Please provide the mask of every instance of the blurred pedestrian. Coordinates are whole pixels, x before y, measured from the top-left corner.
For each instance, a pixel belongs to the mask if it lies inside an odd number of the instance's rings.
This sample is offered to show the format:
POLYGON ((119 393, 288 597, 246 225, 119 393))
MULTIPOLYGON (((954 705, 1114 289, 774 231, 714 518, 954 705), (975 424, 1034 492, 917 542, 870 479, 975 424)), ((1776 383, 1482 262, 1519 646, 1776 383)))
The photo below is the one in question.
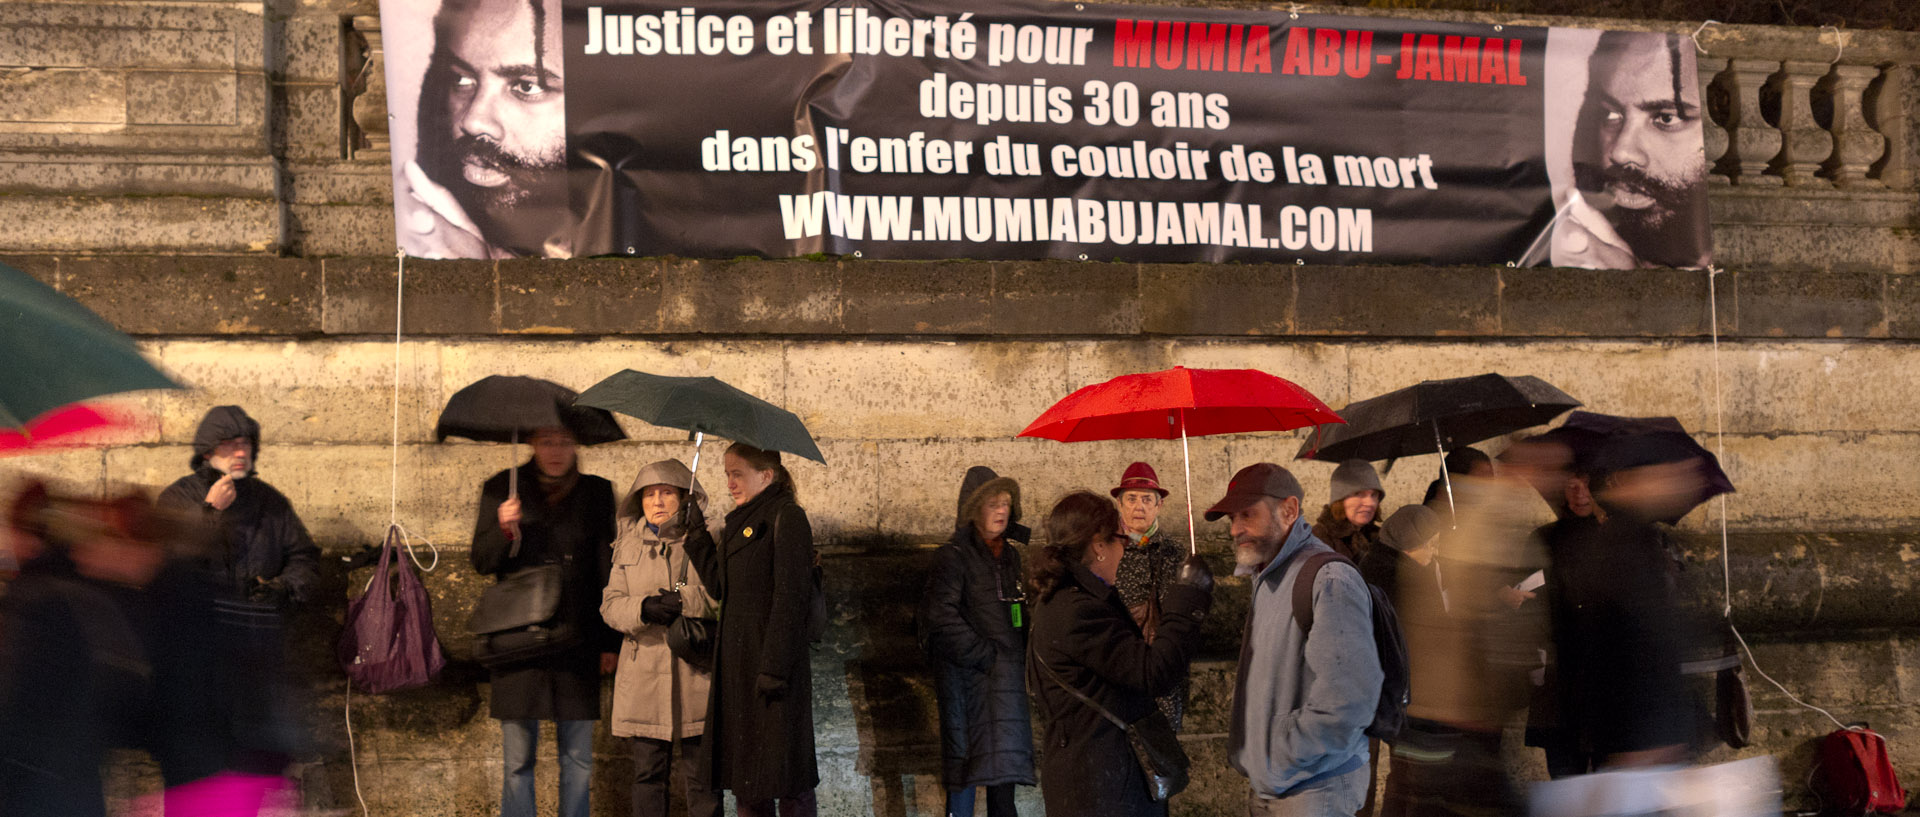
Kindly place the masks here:
POLYGON ((671 459, 652 463, 641 469, 617 511, 618 529, 608 583, 599 609, 607 624, 623 634, 612 705, 612 735, 629 738, 633 750, 632 817, 665 817, 669 807, 669 769, 685 790, 688 817, 719 817, 722 797, 708 787, 708 776, 700 766, 712 672, 674 655, 668 641, 668 630, 680 616, 715 619, 718 609, 691 568, 685 548, 687 516, 680 511, 687 500, 704 503, 705 494, 685 464, 671 459))
POLYGON ((1229 760, 1251 783, 1249 814, 1294 817, 1352 814, 1362 807, 1371 778, 1364 729, 1373 721, 1384 677, 1373 638, 1372 597, 1356 567, 1340 562, 1326 563, 1312 579, 1312 624, 1310 634, 1295 620, 1292 605, 1293 588, 1306 555, 1334 552, 1313 536, 1301 513, 1302 490, 1295 476, 1277 464, 1259 463, 1243 469, 1232 478, 1225 496, 1205 512, 1208 521, 1231 515, 1238 573, 1254 576, 1249 621, 1243 638, 1230 725, 1229 760))
POLYGON ((1046 518, 1047 543, 1035 560, 1033 580, 1037 602, 1033 636, 1034 662, 1028 674, 1043 719, 1042 788, 1048 817, 1165 817, 1168 804, 1153 799, 1126 734, 1093 705, 1130 724, 1155 713, 1155 700, 1188 676, 1190 659, 1199 646, 1201 624, 1212 603, 1213 576, 1199 557, 1188 559, 1171 583, 1157 637, 1149 644, 1115 590, 1118 568, 1129 541, 1120 531, 1120 515, 1112 503, 1084 490, 1061 498, 1046 518))
POLYGON ((812 817, 817 811, 814 789, 819 781, 814 744, 809 629, 815 559, 810 521, 797 499, 797 488, 778 453, 735 442, 723 455, 728 491, 735 503, 717 542, 707 534, 703 510, 691 505, 687 549, 709 593, 722 605, 704 751, 709 754, 713 789, 733 791, 740 817, 812 817))
POLYGON ((491 476, 482 487, 471 554, 474 570, 499 580, 522 568, 558 564, 563 579, 558 616, 576 628, 583 638, 552 653, 491 669, 491 716, 500 722, 502 737, 501 817, 531 817, 536 813, 535 770, 540 722, 554 722, 560 771, 559 814, 563 817, 589 817, 594 722, 600 717, 600 676, 614 671, 620 636, 603 624, 596 607, 609 578, 614 534, 614 500, 611 482, 579 471, 576 440, 572 432, 562 427, 537 428, 530 437, 534 455, 516 470, 520 495, 509 492, 517 477, 506 469, 491 476))
POLYGON ((1703 484, 1697 461, 1665 462, 1656 442, 1628 436, 1611 442, 1590 461, 1589 478, 1602 521, 1596 526, 1575 525, 1554 547, 1547 587, 1551 608, 1560 733, 1549 747, 1549 773, 1559 777, 1611 767, 1647 766, 1681 761, 1698 725, 1688 704, 1679 671, 1684 646, 1664 538, 1655 521, 1676 516, 1697 503, 1703 484))
POLYGON ((921 641, 934 668, 942 741, 942 774, 948 817, 972 817, 977 787, 986 788, 988 817, 1013 817, 1015 785, 1035 785, 1031 724, 1025 680, 1028 610, 1021 551, 1031 531, 1020 523, 1020 489, 1016 481, 981 465, 968 469, 961 484, 956 529, 949 541, 935 552, 919 611, 921 641))
POLYGON ((1351 459, 1340 463, 1330 479, 1330 501, 1322 509, 1312 528, 1313 536, 1358 565, 1377 542, 1380 530, 1377 519, 1384 492, 1378 473, 1367 460, 1351 459))
MULTIPOLYGON (((111 748, 151 748, 170 773, 174 756, 157 743, 179 709, 169 698, 197 692, 179 683, 161 655, 177 622, 155 605, 147 590, 167 563, 165 546, 144 498, 133 494, 112 502, 64 499, 30 489, 17 502, 9 524, 33 532, 41 551, 30 560, 0 606, 0 760, 0 814, 87 817, 106 814, 101 765, 111 748)), ((197 759, 217 770, 227 757, 197 759)))
MULTIPOLYGON (((1146 462, 1134 462, 1126 468, 1119 484, 1109 491, 1120 510, 1122 530, 1130 542, 1119 564, 1116 587, 1149 643, 1155 638, 1169 588, 1189 552, 1188 547, 1174 532, 1163 530, 1157 523, 1168 491, 1160 486, 1155 470, 1146 462)), ((1182 679, 1174 690, 1158 699, 1160 707, 1177 733, 1181 729, 1188 695, 1188 680, 1182 679)))
POLYGON ((1445 474, 1430 483, 1421 502, 1446 515, 1451 513, 1448 497, 1447 483, 1462 476, 1481 478, 1489 478, 1495 475, 1495 464, 1485 453, 1469 446, 1462 446, 1447 452, 1442 467, 1445 474))

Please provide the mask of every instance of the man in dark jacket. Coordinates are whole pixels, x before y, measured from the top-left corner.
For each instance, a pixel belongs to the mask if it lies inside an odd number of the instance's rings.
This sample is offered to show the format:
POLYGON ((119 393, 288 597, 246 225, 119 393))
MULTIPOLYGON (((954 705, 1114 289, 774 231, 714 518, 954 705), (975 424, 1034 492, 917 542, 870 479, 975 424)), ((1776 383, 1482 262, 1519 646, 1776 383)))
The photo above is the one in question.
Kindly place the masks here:
POLYGON ((197 561, 206 582, 214 586, 213 608, 218 626, 226 633, 251 694, 234 699, 230 716, 235 739, 245 750, 232 765, 244 771, 277 775, 305 743, 293 716, 295 689, 286 672, 283 618, 296 605, 309 600, 317 582, 319 551, 286 497, 257 476, 261 426, 238 406, 219 406, 207 411, 195 433, 189 474, 177 480, 160 494, 158 506, 181 515, 197 533, 197 561))
POLYGON ((208 544, 208 566, 215 577, 241 598, 284 610, 288 605, 308 600, 318 577, 319 551, 286 497, 258 477, 260 425, 237 406, 218 406, 206 413, 195 434, 189 474, 175 481, 160 494, 159 505, 198 522, 208 544))
POLYGON ((1029 528, 1019 524, 1019 484, 982 465, 967 471, 961 487, 957 527, 950 541, 936 551, 920 610, 921 641, 934 667, 941 721, 943 771, 948 817, 970 817, 974 812, 975 787, 987 788, 989 817, 1014 816, 1014 785, 1035 785, 1031 722, 1025 685, 1026 617, 1028 613, 1019 548, 1030 538, 1029 528))
POLYGON ((558 616, 575 626, 583 639, 555 652, 491 669, 491 716, 501 722, 503 756, 502 817, 532 817, 536 812, 534 773, 540 721, 554 721, 559 749, 560 817, 589 817, 593 727, 600 715, 600 676, 614 671, 621 636, 606 626, 597 609, 610 573, 615 525, 615 502, 610 481, 578 471, 576 437, 565 428, 539 428, 530 437, 535 456, 514 473, 499 471, 483 485, 470 557, 476 571, 499 579, 526 568, 558 564, 562 578, 558 616))

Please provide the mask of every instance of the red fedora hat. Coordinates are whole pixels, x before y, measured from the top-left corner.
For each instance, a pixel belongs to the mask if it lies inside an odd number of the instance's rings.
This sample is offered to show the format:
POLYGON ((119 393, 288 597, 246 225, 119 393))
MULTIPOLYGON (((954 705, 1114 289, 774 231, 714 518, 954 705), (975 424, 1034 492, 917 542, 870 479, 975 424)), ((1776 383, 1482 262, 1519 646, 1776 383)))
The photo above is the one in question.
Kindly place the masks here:
POLYGON ((1150 490, 1156 492, 1164 499, 1169 493, 1166 489, 1162 488, 1157 479, 1157 474, 1151 466, 1144 462, 1134 462, 1127 467, 1118 486, 1110 490, 1110 496, 1116 498, 1126 490, 1150 490))

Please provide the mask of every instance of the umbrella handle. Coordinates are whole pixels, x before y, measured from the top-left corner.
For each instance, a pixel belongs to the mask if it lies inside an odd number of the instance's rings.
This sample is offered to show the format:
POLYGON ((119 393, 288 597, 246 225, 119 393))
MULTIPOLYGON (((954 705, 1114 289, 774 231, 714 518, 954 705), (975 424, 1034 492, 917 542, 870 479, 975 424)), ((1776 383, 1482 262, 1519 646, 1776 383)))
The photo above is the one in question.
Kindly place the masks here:
POLYGON ((1457 529, 1457 509, 1455 505, 1454 495, 1449 472, 1444 461, 1446 453, 1436 418, 1432 423, 1436 441, 1436 448, 1442 459, 1442 476, 1448 499, 1450 515, 1449 519, 1450 529, 1457 529))
POLYGON ((509 470, 510 481, 509 486, 509 499, 518 499, 517 484, 517 462, 518 454, 517 427, 511 431, 512 460, 509 470))
POLYGON ((700 451, 704 436, 704 432, 694 431, 695 449, 690 469, 689 484, 686 489, 687 495, 681 509, 682 521, 683 526, 690 513, 690 507, 695 499, 693 495, 693 485, 697 478, 697 469, 700 458, 700 451))
POLYGON ((1176 409, 1183 447, 1183 460, 1186 488, 1187 519, 1189 528, 1189 535, 1190 555, 1197 555, 1197 539, 1194 526, 1191 485, 1191 475, 1190 452, 1188 446, 1188 437, 1185 422, 1185 408, 1176 409))

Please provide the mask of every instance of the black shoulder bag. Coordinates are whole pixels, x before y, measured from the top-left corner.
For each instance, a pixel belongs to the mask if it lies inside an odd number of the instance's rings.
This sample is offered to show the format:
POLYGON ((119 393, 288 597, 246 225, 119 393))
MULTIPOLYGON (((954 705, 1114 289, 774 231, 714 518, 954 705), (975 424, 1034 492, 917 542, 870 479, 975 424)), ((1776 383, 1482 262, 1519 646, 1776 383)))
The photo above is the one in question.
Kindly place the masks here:
MULTIPOLYGON (((582 629, 571 617, 560 615, 565 576, 560 564, 540 564, 515 570, 482 591, 467 625, 473 636, 474 659, 491 670, 564 652, 585 641, 582 629)), ((518 556, 522 539, 516 537, 509 553, 509 559, 518 556)))
POLYGON ((1150 713, 1129 725, 1085 694, 1068 684, 1033 649, 1032 656, 1045 674, 1057 685, 1099 713, 1126 734, 1135 759, 1142 771, 1150 797, 1155 801, 1163 802, 1184 790, 1189 782, 1190 760, 1167 718, 1157 705, 1150 707, 1150 713))

